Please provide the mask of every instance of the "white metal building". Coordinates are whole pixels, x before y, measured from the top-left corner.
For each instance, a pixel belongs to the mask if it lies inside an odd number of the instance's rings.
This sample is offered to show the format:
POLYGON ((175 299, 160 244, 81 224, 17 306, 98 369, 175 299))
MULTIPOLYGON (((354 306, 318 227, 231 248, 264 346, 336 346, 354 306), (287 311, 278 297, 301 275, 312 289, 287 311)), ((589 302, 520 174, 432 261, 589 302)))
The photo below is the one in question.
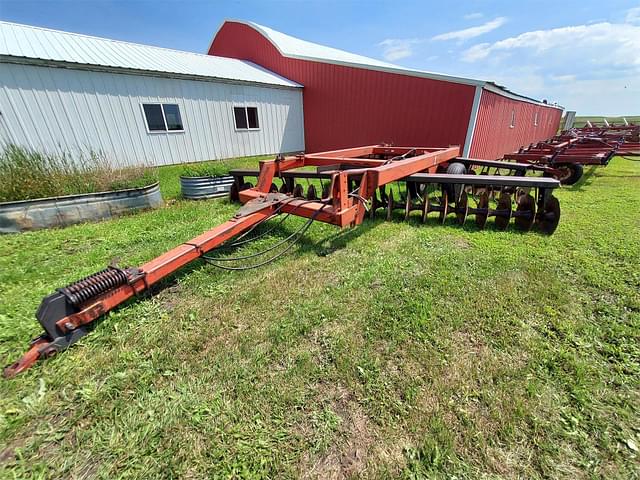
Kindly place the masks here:
POLYGON ((302 86, 247 61, 178 51, 4 22, 0 22, 0 144, 11 143, 46 152, 67 152, 76 156, 98 151, 118 165, 158 165, 304 150, 302 86))

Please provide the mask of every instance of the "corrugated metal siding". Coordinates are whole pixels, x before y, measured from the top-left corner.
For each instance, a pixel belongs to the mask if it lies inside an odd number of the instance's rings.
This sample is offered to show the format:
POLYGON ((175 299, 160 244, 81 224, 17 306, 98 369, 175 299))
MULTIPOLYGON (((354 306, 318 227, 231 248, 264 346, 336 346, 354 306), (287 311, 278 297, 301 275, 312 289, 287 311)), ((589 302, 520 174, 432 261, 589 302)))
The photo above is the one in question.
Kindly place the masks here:
POLYGON ((0 64, 0 140, 48 152, 69 152, 78 156, 81 152, 100 151, 118 165, 160 165, 272 153, 304 150, 302 95, 301 90, 139 76, 12 64, 0 64), (179 105, 185 132, 148 133, 141 105, 149 102, 175 103, 179 105), (253 131, 235 131, 232 105, 245 104, 258 105, 261 130, 253 131))
POLYGON ((472 158, 492 159, 501 158, 506 153, 512 152, 531 143, 546 139, 556 134, 563 111, 558 109, 510 99, 485 90, 483 90, 481 99, 470 154, 472 158), (510 128, 513 111, 515 115, 515 127, 510 128), (536 113, 538 114, 537 126, 534 124, 536 113))
POLYGON ((0 21, 0 55, 18 58, 40 59, 50 61, 168 73, 278 85, 288 87, 296 87, 296 84, 273 73, 239 60, 205 55, 78 34, 0 21))
POLYGON ((303 85, 304 89, 305 139, 307 151, 311 152, 357 145, 391 142, 397 144, 434 146, 463 145, 465 138, 475 90, 474 86, 350 67, 283 57, 271 43, 253 28, 243 24, 226 21, 217 35, 208 54, 218 55, 249 60, 303 85))

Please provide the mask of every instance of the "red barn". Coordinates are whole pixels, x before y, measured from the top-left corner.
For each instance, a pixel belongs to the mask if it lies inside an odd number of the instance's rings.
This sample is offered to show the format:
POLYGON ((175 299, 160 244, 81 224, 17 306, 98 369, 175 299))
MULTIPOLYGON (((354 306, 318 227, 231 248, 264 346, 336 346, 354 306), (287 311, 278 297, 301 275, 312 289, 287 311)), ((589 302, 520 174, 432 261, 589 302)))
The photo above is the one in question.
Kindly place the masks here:
POLYGON ((434 146, 461 145, 464 156, 493 159, 529 143, 553 136, 558 128, 562 113, 562 108, 513 93, 490 82, 408 69, 373 59, 298 39, 251 22, 225 21, 217 32, 209 48, 208 54, 247 60, 303 85, 304 130, 306 151, 313 152, 351 146, 388 142, 400 145, 421 145, 434 146))

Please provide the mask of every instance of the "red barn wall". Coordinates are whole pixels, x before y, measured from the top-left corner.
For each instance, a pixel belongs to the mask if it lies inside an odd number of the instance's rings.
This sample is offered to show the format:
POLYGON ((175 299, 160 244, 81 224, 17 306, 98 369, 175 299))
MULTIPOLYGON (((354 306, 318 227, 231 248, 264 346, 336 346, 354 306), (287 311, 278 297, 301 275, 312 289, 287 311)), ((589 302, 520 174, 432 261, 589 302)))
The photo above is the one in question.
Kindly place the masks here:
POLYGON ((268 39, 248 25, 226 21, 214 39, 209 54, 251 61, 304 86, 303 96, 305 143, 307 153, 351 146, 389 142, 397 145, 434 146, 460 145, 462 150, 466 135, 475 91, 474 86, 311 61, 283 57, 268 39))
POLYGON ((515 151, 520 147, 554 136, 557 132, 562 114, 561 109, 539 105, 512 99, 484 90, 481 99, 469 157, 475 158, 490 159, 501 158, 503 154, 515 151), (511 129, 512 112, 515 112, 515 125, 511 129), (534 123, 536 111, 538 115, 537 127, 534 123))

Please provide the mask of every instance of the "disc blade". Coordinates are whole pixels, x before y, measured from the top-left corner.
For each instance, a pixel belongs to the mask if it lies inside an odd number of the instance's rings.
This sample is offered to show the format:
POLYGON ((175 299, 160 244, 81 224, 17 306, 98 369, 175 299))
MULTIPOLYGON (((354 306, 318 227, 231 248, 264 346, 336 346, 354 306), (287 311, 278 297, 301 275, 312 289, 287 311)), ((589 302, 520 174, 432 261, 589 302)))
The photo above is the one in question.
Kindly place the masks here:
POLYGON ((480 194, 478 201, 477 209, 482 211, 475 214, 475 220, 476 224, 479 229, 484 229, 487 220, 487 216, 489 204, 489 197, 486 191, 485 191, 480 194))
POLYGON ((329 197, 330 193, 330 183, 327 183, 323 185, 322 196, 323 199, 325 199, 329 197))
POLYGON ((551 194, 544 206, 542 214, 539 213, 538 229, 549 236, 556 230, 560 219, 560 207, 558 199, 551 194))
POLYGON ((529 231, 534 223, 536 210, 534 198, 528 194, 523 194, 518 197, 514 223, 517 229, 521 231, 529 231))
POLYGON ((495 221, 496 227, 500 230, 505 230, 507 227, 511 218, 512 210, 512 204, 511 195, 502 192, 498 200, 497 207, 497 211, 495 221))
POLYGON ((394 191, 390 190, 388 195, 387 208, 387 216, 386 218, 389 222, 392 218, 392 213, 394 205, 393 192, 394 191))
POLYGON ((467 218, 468 212, 468 197, 467 192, 463 190, 461 193, 459 198, 456 204, 456 217, 459 224, 462 225, 464 224, 467 218))
POLYGON ((297 198, 300 197, 304 197, 304 192, 303 187, 302 185, 298 183, 294 188, 292 194, 292 196, 297 198))
POLYGON ((237 183, 234 181, 231 186, 230 189, 229 199, 233 202, 238 202, 239 200, 239 191, 237 183))
POLYGON ((316 189, 314 185, 312 183, 308 188, 306 198, 308 200, 317 200, 318 198, 316 193, 316 189))
POLYGON ((423 195, 422 216, 422 223, 425 223, 427 218, 428 213, 431 211, 431 207, 429 193, 428 191, 425 191, 423 195))
POLYGON ((371 200, 371 203, 369 211, 369 218, 373 220, 376 216, 376 212, 377 208, 381 205, 377 197, 377 192, 376 194, 375 190, 371 200))
POLYGON ((411 191, 407 188, 405 203, 405 220, 408 220, 411 210, 411 191))
POLYGON ((439 218, 441 225, 445 223, 448 212, 449 205, 448 204, 448 194, 445 188, 442 192, 441 204, 441 208, 439 218))

